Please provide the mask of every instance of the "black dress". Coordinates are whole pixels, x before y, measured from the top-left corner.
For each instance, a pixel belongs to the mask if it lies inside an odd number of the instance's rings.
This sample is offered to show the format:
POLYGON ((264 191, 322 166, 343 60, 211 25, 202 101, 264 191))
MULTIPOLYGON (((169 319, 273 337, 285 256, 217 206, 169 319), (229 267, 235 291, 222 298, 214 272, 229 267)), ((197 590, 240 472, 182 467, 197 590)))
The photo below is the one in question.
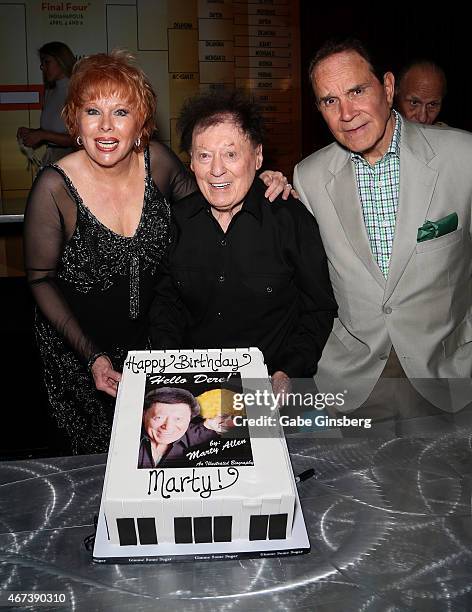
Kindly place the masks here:
POLYGON ((146 172, 143 208, 140 221, 134 236, 128 237, 117 234, 101 223, 86 206, 68 176, 57 166, 47 166, 38 176, 31 191, 25 215, 25 266, 28 280, 37 303, 35 331, 44 367, 44 374, 50 405, 60 427, 69 434, 73 454, 107 451, 113 414, 114 399, 96 389, 91 375, 87 369, 87 362, 94 353, 105 351, 116 369, 120 371, 128 349, 144 349, 148 344, 148 313, 153 295, 157 267, 168 248, 170 219, 169 201, 176 201, 195 190, 195 184, 178 158, 164 145, 152 143, 144 155, 146 172))

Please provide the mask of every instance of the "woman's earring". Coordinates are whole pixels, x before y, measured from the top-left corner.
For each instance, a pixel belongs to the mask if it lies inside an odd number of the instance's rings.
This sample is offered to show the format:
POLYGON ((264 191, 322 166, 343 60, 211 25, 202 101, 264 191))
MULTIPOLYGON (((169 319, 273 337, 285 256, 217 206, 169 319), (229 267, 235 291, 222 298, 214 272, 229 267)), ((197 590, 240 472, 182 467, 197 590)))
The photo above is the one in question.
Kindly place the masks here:
POLYGON ((77 136, 76 141, 78 146, 81 147, 83 144, 82 140, 80 136, 77 136))
POLYGON ((135 148, 138 149, 139 149, 139 148, 141 144, 141 139, 139 136, 135 142, 135 148))

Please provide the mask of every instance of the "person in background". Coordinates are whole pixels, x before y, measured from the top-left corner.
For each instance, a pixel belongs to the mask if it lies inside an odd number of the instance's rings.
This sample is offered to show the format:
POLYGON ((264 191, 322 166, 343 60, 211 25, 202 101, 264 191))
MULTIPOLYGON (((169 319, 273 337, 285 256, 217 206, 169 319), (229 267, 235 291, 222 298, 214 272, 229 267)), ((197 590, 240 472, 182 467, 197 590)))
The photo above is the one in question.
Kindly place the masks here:
MULTIPOLYGON (((107 451, 120 370, 128 350, 145 348, 148 344, 148 318, 158 266, 167 252, 170 240, 170 206, 197 189, 194 180, 175 154, 162 144, 149 140, 155 126, 156 97, 147 78, 127 53, 116 52, 111 54, 97 54, 80 60, 74 67, 64 111, 66 125, 79 150, 44 168, 34 182, 25 211, 24 240, 26 275, 37 303, 35 329, 42 359, 50 406, 60 427, 68 434, 73 454, 107 451)), ((288 196, 291 188, 282 174, 265 171, 264 180, 269 183, 266 194, 273 198, 282 191, 288 196)))
POLYGON ((447 82, 445 74, 442 68, 432 61, 428 60, 416 60, 405 66, 399 74, 396 84, 395 95, 395 106, 402 115, 408 120, 428 125, 444 126, 445 124, 437 121, 447 89, 447 82))
POLYGON ((165 271, 158 278, 155 300, 150 313, 153 348, 219 348, 258 347, 264 355, 275 393, 288 391, 291 378, 310 377, 315 371, 336 314, 336 305, 332 292, 325 253, 315 220, 298 200, 291 198, 285 202, 278 198, 272 205, 266 202, 261 182, 255 176, 262 163, 263 120, 257 106, 240 91, 224 91, 196 96, 184 104, 177 124, 181 134, 181 148, 189 153, 199 191, 182 201, 173 211, 173 238, 165 271))
POLYGON ((45 144, 46 150, 41 161, 42 165, 54 162, 74 151, 74 139, 69 135, 61 113, 66 100, 70 78, 76 59, 73 53, 67 45, 61 42, 48 42, 39 49, 40 62, 45 88, 44 100, 40 120, 40 126, 37 130, 22 126, 18 129, 17 136, 24 145, 33 149, 45 144))
POLYGON ((310 76, 318 108, 336 141, 300 162, 294 170, 294 185, 302 200, 313 213, 318 223, 330 266, 330 275, 339 309, 338 316, 321 358, 315 380, 320 392, 347 389, 345 408, 372 407, 372 416, 393 405, 391 396, 382 397, 382 377, 402 378, 408 391, 408 403, 404 402, 405 409, 428 412, 432 403, 447 410, 465 407, 472 396, 472 262, 471 175, 472 135, 467 132, 446 128, 438 130, 404 120, 392 107, 394 92, 394 77, 391 72, 379 73, 365 48, 357 39, 329 40, 315 55, 310 66, 310 76), (442 379, 458 381, 450 385, 442 379))

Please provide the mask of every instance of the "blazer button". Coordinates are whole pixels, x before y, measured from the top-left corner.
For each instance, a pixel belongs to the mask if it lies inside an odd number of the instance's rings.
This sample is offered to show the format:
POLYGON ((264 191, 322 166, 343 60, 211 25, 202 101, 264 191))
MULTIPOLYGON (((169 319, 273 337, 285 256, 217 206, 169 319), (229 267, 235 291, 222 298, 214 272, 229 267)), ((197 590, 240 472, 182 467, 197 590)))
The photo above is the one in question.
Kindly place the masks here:
POLYGON ((223 239, 220 241, 220 245, 223 247, 225 247, 227 243, 225 239, 223 239))
POLYGON ((386 314, 391 314, 392 312, 392 308, 389 306, 384 306, 383 308, 383 312, 386 314))
POLYGON ((266 289, 267 293, 272 293, 273 290, 271 286, 267 286, 266 289))
POLYGON ((225 277, 224 274, 222 274, 218 277, 218 281, 222 283, 223 282, 225 281, 225 277))

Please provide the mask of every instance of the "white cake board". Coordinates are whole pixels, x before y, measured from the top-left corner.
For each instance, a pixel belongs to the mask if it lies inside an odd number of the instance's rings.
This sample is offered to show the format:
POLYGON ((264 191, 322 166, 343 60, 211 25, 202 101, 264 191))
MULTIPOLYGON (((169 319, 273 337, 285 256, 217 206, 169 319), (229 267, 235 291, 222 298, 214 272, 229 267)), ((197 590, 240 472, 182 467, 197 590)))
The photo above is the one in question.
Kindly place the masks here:
POLYGON ((308 553, 311 548, 297 490, 292 536, 288 539, 247 541, 238 540, 226 543, 196 544, 172 544, 168 543, 155 545, 121 546, 112 544, 108 539, 106 523, 102 506, 100 510, 93 552, 93 561, 97 563, 116 563, 129 564, 160 563, 196 561, 233 560, 243 558, 262 558, 295 556, 308 553))

